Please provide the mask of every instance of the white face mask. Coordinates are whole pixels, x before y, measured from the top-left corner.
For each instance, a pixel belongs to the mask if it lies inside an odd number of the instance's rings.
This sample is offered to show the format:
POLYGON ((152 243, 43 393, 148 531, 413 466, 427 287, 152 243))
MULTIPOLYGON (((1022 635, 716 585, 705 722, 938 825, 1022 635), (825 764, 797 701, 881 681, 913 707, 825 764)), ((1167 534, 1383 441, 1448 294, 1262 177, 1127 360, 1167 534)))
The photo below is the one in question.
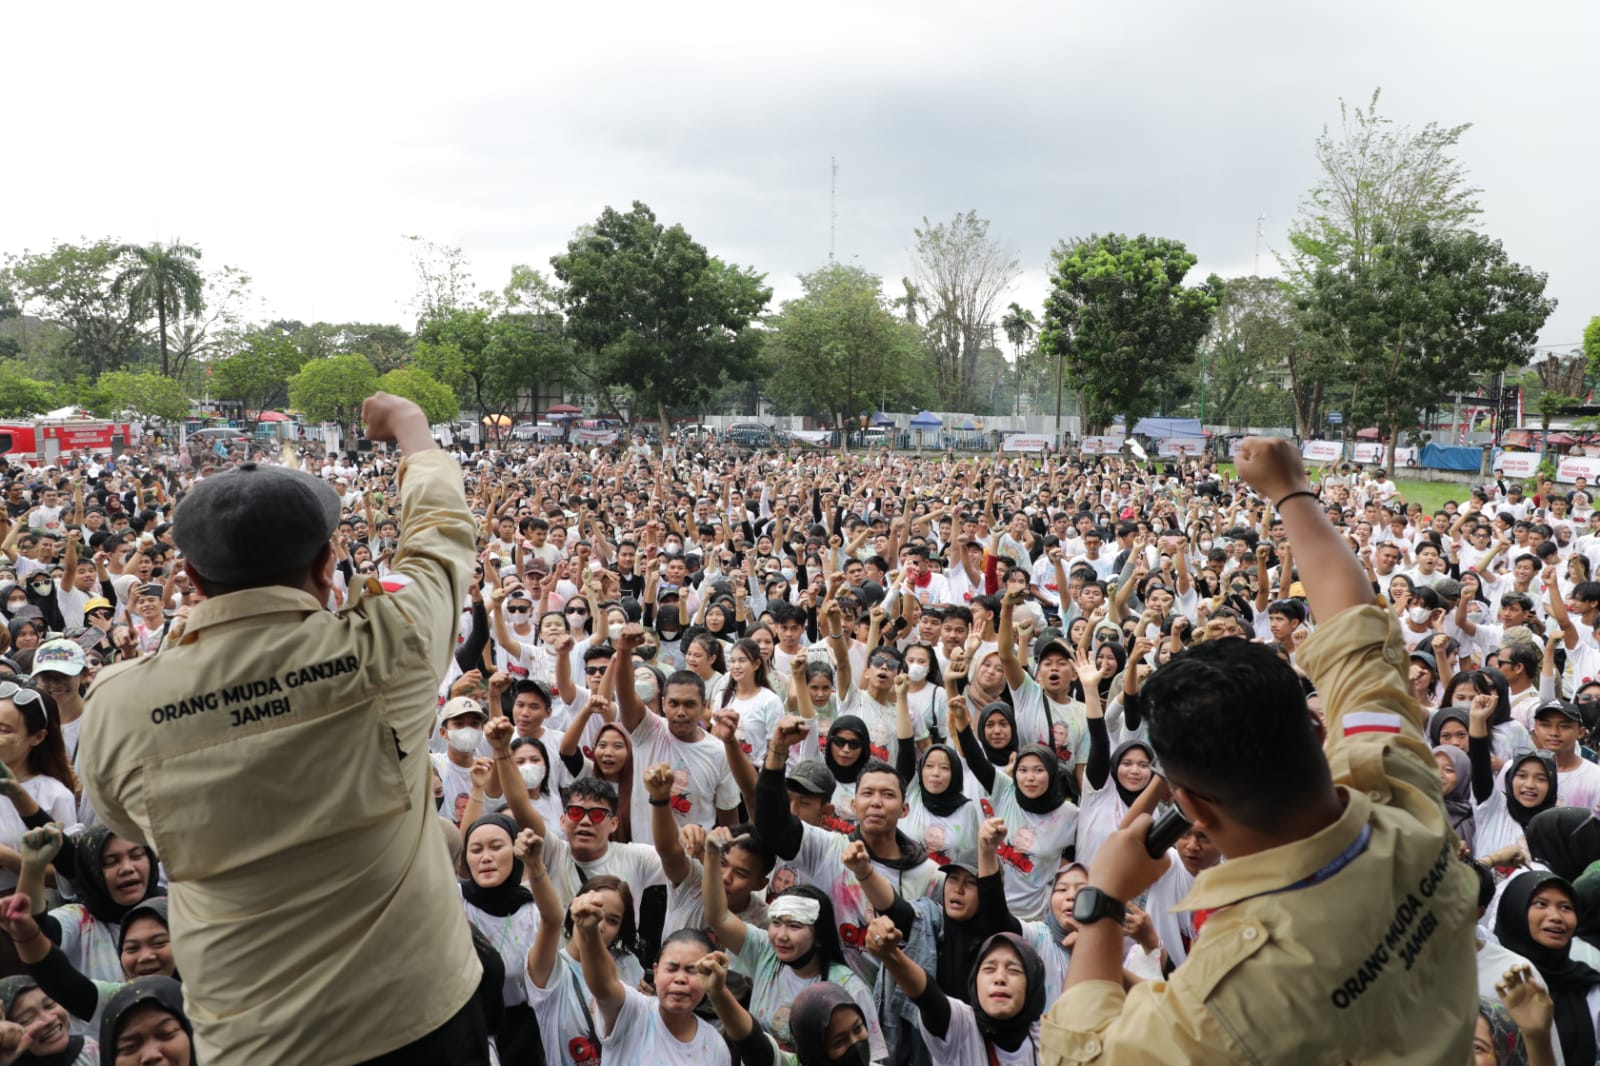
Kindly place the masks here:
POLYGON ((544 780, 545 774, 545 766, 541 763, 526 763, 520 765, 519 772, 526 787, 531 790, 538 789, 544 780))
POLYGON ((471 727, 459 727, 449 731, 447 740, 450 747, 461 754, 472 754, 477 750, 483 738, 482 730, 471 727))
POLYGON ((642 702, 647 704, 654 700, 657 694, 655 682, 646 680, 636 680, 634 688, 637 698, 642 702))
POLYGON ((918 662, 907 665, 907 674, 910 680, 914 682, 921 682, 927 678, 929 671, 928 665, 923 663, 918 662))
POLYGON ((1201 540, 1199 543, 1200 550, 1204 552, 1210 551, 1213 546, 1213 541, 1209 540, 1201 540))
POLYGON ((1475 626, 1483 624, 1485 614, 1480 610, 1469 610, 1468 615, 1468 620, 1475 626))
POLYGON ((1408 620, 1415 625, 1423 625, 1428 621, 1431 613, 1427 607, 1410 607, 1407 612, 1408 620))
POLYGON ((783 567, 779 572, 785 581, 792 581, 795 577, 795 569, 788 567, 783 567))

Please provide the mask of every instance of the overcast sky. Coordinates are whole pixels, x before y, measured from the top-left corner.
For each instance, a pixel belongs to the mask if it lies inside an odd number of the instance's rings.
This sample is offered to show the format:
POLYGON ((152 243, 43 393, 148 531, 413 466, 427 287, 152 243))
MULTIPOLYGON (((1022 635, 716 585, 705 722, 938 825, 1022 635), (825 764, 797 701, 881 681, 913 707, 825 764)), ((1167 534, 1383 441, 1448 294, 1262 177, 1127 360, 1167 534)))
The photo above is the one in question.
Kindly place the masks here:
POLYGON ((858 2, 505 4, 171 4, 24 4, 7 11, 8 130, 0 175, 0 254, 103 234, 134 242, 181 239, 203 247, 206 266, 234 263, 252 273, 263 313, 277 318, 410 322, 414 279, 406 233, 462 247, 480 287, 502 285, 513 262, 547 268, 576 226, 638 198, 722 257, 766 272, 780 299, 798 293, 795 275, 825 263, 829 249, 829 156, 838 158, 837 257, 877 272, 897 291, 919 221, 975 208, 1025 267, 1013 298, 1038 310, 1046 292, 1045 256, 1056 239, 1098 230, 1181 238, 1201 260, 1195 274, 1247 275, 1255 265, 1257 216, 1265 216, 1260 265, 1268 273, 1302 194, 1316 178, 1311 144, 1324 123, 1337 123, 1339 98, 1360 102, 1381 85, 1383 112, 1407 124, 1473 122, 1459 153, 1482 191, 1482 227, 1517 260, 1547 272, 1559 306, 1540 340, 1573 345, 1600 304, 1600 144, 1594 136, 1600 99, 1592 49, 1600 34, 1600 3, 1571 2, 1093 3, 858 2))

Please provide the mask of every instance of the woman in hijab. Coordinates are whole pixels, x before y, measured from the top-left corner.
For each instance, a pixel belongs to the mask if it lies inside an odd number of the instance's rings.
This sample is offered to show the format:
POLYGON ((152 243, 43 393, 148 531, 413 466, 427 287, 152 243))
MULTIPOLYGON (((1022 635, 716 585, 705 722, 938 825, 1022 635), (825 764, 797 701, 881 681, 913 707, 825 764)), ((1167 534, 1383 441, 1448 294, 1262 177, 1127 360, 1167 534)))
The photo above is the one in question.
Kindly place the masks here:
POLYGON ((70 1018, 67 1009, 49 999, 32 976, 12 976, 0 981, 0 1006, 4 1006, 4 1019, 27 1028, 39 1025, 28 1050, 15 1059, 13 1066, 99 1066, 102 1060, 97 1043, 85 1037, 72 1035, 70 1018))
POLYGON ((1046 745, 1030 744, 1018 752, 1012 776, 997 770, 983 751, 968 714, 965 696, 950 700, 950 726, 961 747, 968 767, 986 794, 982 804, 985 815, 1004 819, 1010 836, 998 851, 1006 883, 1007 903, 1013 915, 1022 920, 1041 920, 1048 909, 1051 882, 1064 851, 1074 845, 1078 826, 1079 808, 1069 800, 1056 753, 1046 745))
POLYGON ((177 981, 163 976, 140 979, 122 988, 109 1002, 99 1027, 100 1047, 99 1066, 194 1066, 193 1026, 184 1012, 181 987, 177 981))
POLYGON ((1471 793, 1471 764, 1467 753, 1454 745, 1438 744, 1432 748, 1439 769, 1446 810, 1453 830, 1470 851, 1473 847, 1475 836, 1474 806, 1471 793))
POLYGON ((30 652, 36 649, 41 640, 42 618, 32 614, 13 618, 7 623, 12 649, 16 652, 30 652))
POLYGON ((899 828, 914 840, 921 842, 934 862, 941 865, 949 861, 970 862, 975 857, 980 816, 977 805, 965 794, 966 782, 961 758, 954 748, 945 743, 933 744, 918 757, 909 732, 911 722, 904 720, 897 752, 898 771, 903 779, 910 782, 906 795, 907 814, 900 819, 899 828))
POLYGON ((1521 1031, 1504 1006, 1495 1001, 1480 997, 1473 1042, 1473 1066, 1531 1066, 1521 1031))
POLYGON ((1546 750, 1516 752, 1502 773, 1503 783, 1498 789, 1491 763, 1491 746, 1489 738, 1489 720, 1494 708, 1494 697, 1482 693, 1475 697, 1469 713, 1469 754, 1474 798, 1477 802, 1474 813, 1475 828, 1474 857, 1496 867, 1515 865, 1525 854, 1525 829, 1534 816, 1557 805, 1558 775, 1554 756, 1546 750))
POLYGON ((1076 667, 1086 689, 1085 713, 1091 747, 1085 765, 1081 823, 1077 833, 1075 859, 1088 865, 1099 847, 1120 825, 1127 811, 1153 778, 1153 749, 1148 742, 1136 737, 1126 740, 1112 752, 1099 693, 1099 666, 1080 654, 1076 667))
POLYGON ((467 875, 459 883, 467 920, 495 949, 505 964, 506 976, 503 986, 504 1018, 495 1042, 502 1062, 536 1061, 543 1057, 538 1024, 528 1000, 524 976, 528 956, 540 923, 531 891, 523 885, 524 867, 518 852, 519 843, 524 851, 535 834, 529 829, 521 842, 517 825, 505 815, 489 814, 471 823, 464 835, 463 864, 467 875))
POLYGON ((1578 921, 1572 884, 1551 871, 1527 871, 1514 877, 1502 895, 1493 931, 1502 946, 1532 963, 1554 1002, 1555 1030, 1565 1063, 1595 1063, 1597 1052, 1596 1018, 1600 1013, 1600 972, 1571 958, 1572 941, 1578 921))
POLYGON ((899 933, 887 916, 879 916, 867 930, 866 949, 882 961, 885 970, 919 1007, 918 1025, 934 1062, 957 1064, 995 1063, 1003 1053, 1006 1064, 1036 1065, 1039 1061, 1038 1022, 1046 1007, 1043 964, 1036 952, 1016 933, 998 933, 984 941, 968 980, 967 1000, 953 999, 899 948, 899 933))
POLYGON ((1018 743, 1015 716, 1010 705, 1002 701, 993 701, 984 707, 979 717, 976 738, 982 752, 983 758, 991 767, 1008 768, 1018 749, 1018 743))
POLYGON ((790 1007, 800 989, 817 982, 832 982, 848 992, 863 1012, 871 1015, 869 1024, 872 1058, 883 1059, 888 1051, 873 1005, 873 991, 846 965, 830 897, 813 885, 799 885, 782 891, 768 907, 766 928, 759 928, 729 912, 718 862, 710 861, 721 851, 709 837, 701 886, 707 925, 718 934, 721 948, 732 954, 734 968, 751 979, 750 1012, 785 1050, 795 1050, 795 1038, 790 1007))
POLYGON ((1427 730, 1430 746, 1446 745, 1456 747, 1464 752, 1468 750, 1469 715, 1466 705, 1442 707, 1428 719, 1427 730))
POLYGON ((835 779, 836 785, 833 801, 836 810, 845 811, 850 810, 855 794, 856 783, 862 769, 869 760, 870 733, 863 719, 854 714, 840 715, 829 726, 822 754, 823 760, 835 779))
POLYGON ((1518 750, 1534 747, 1527 729, 1512 717, 1509 683, 1500 670, 1489 669, 1460 673, 1451 679, 1443 704, 1464 708, 1468 707, 1474 695, 1493 695, 1496 700, 1494 710, 1489 720, 1493 767, 1497 773, 1502 763, 1518 750))
POLYGON ((159 893, 159 865, 150 849, 120 837, 100 825, 87 831, 75 842, 65 841, 60 829, 50 826, 25 834, 19 889, 42 901, 44 868, 70 848, 73 853, 70 863, 57 862, 58 869, 70 869, 79 900, 35 916, 41 930, 60 949, 73 966, 91 980, 121 983, 125 971, 120 956, 121 924, 129 909, 159 893))
POLYGON ((795 996, 789 1013, 789 1027, 794 1036, 794 1051, 785 1051, 768 1035, 727 987, 729 958, 721 951, 703 956, 698 965, 708 1000, 722 1025, 724 1035, 731 1041, 744 1066, 871 1066, 873 1061, 868 1020, 870 1013, 864 1011, 847 990, 826 980, 808 985, 795 996))
POLYGON ((14 582, 9 582, 0 587, 0 614, 7 623, 16 617, 18 612, 29 605, 26 590, 20 585, 14 582))
POLYGON ((1600 860, 1600 823, 1587 808, 1557 807, 1534 816, 1526 828, 1525 837, 1530 858, 1566 881, 1575 882, 1591 864, 1600 860))
POLYGON ((37 608, 46 629, 61 633, 65 628, 65 621, 57 599, 57 590, 55 582, 48 570, 38 570, 30 574, 23 583, 29 604, 37 608))

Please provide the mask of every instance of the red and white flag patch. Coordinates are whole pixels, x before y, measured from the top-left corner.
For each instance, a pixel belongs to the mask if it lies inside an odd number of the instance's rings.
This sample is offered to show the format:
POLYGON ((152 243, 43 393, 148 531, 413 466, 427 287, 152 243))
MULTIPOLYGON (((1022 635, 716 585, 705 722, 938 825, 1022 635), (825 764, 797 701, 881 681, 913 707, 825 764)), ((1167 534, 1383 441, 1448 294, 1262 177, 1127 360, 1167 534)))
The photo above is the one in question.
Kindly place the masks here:
POLYGON ((1347 736, 1365 733, 1381 733, 1400 734, 1402 727, 1402 718, 1399 714, 1380 712, 1351 712, 1343 716, 1343 734, 1347 736))

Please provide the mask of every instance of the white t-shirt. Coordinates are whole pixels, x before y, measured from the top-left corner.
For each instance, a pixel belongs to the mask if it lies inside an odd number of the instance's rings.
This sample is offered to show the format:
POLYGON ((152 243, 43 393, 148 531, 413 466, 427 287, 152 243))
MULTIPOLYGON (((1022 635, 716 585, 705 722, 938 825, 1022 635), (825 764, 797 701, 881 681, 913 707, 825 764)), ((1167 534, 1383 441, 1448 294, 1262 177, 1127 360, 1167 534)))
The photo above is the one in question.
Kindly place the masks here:
MULTIPOLYGON (((968 1004, 952 998, 948 1000, 950 1011, 949 1025, 943 1038, 936 1037, 925 1028, 920 1010, 916 1015, 917 1025, 934 1062, 962 1066, 980 1066, 991 1061, 972 1009, 968 1004)), ((994 1047, 994 1062, 1002 1066, 1036 1066, 1039 1062, 1039 1025, 1036 1021, 1030 1028, 1029 1038, 1013 1052, 994 1047)))
MULTIPOLYGON (((671 733, 664 719, 647 710, 638 726, 632 732, 636 773, 641 773, 643 768, 664 762, 672 767, 675 777, 671 804, 675 822, 681 827, 693 823, 709 829, 715 826, 717 810, 734 810, 740 802, 740 793, 727 764, 727 756, 722 743, 702 732, 694 741, 682 741, 671 733)), ((648 837, 649 823, 647 819, 642 829, 648 837)), ((635 822, 634 833, 639 836, 641 827, 635 822)))
POLYGON ((539 988, 528 975, 526 960, 516 969, 524 981, 526 1000, 534 1011, 540 1027, 546 1066, 600 1066, 600 1047, 597 1018, 592 1011, 592 1000, 581 978, 581 971, 576 960, 563 950, 559 951, 545 988, 539 988))
POLYGON ((771 689, 759 688, 754 696, 748 697, 734 696, 724 705, 721 698, 723 693, 719 692, 712 705, 718 710, 731 709, 738 713, 739 719, 736 735, 746 756, 752 756, 754 752, 764 752, 777 722, 784 712, 783 703, 771 689))
POLYGON ((1063 850, 1074 845, 1077 835, 1079 808, 1065 798, 1059 808, 1043 814, 1033 814, 1022 809, 1014 783, 1006 773, 998 772, 983 804, 986 817, 999 816, 1007 823, 1008 836, 997 853, 1005 878, 1007 901, 1011 912, 1020 920, 1043 920, 1048 908, 1050 895, 1063 850))
POLYGON ((538 910, 534 903, 527 903, 509 915, 502 917, 489 914, 463 899, 462 906, 470 924, 492 944, 502 959, 505 969, 503 988, 504 1004, 509 1006, 527 1003, 526 978, 528 954, 540 925, 538 910))
POLYGON ((1050 698, 1032 677, 1024 674, 1022 686, 1011 689, 1016 721, 1018 749, 1033 743, 1046 744, 1055 752, 1063 769, 1073 771, 1088 758, 1089 740, 1085 707, 1077 700, 1062 703, 1050 698))
MULTIPOLYGON (((71 827, 77 823, 76 806, 72 792, 54 778, 41 774, 22 782, 22 786, 52 821, 64 827, 71 827)), ((27 827, 11 802, 0 802, 0 843, 15 849, 19 848, 27 827)), ((0 895, 9 894, 17 885, 17 873, 0 869, 0 895)))
POLYGON ((569 905, 584 881, 595 876, 613 875, 630 887, 637 923, 643 890, 650 886, 667 884, 659 856, 651 845, 636 843, 609 843, 606 851, 598 860, 580 865, 574 860, 568 841, 547 839, 543 849, 545 866, 555 886, 563 908, 569 905))
MULTIPOLYGON (((870 756, 895 766, 899 744, 897 737, 897 709, 892 694, 888 703, 881 702, 862 689, 853 687, 842 707, 842 715, 855 715, 861 718, 868 730, 870 742, 870 756)), ((925 719, 912 714, 913 740, 929 739, 928 725, 925 719)))
MULTIPOLYGON (((667 907, 663 928, 663 936, 688 928, 698 929, 706 926, 702 886, 703 865, 700 860, 691 856, 689 860, 690 871, 678 885, 668 884, 667 907)), ((754 926, 763 927, 767 924, 767 905, 762 892, 753 892, 746 907, 735 916, 754 926)))
POLYGON ((633 988, 624 986, 624 1001, 609 1033, 601 1032, 603 1062, 637 1066, 731 1066, 731 1059, 727 1046, 715 1028, 696 1017, 693 1037, 685 1043, 674 1037, 662 1019, 655 999, 644 996, 633 988))

